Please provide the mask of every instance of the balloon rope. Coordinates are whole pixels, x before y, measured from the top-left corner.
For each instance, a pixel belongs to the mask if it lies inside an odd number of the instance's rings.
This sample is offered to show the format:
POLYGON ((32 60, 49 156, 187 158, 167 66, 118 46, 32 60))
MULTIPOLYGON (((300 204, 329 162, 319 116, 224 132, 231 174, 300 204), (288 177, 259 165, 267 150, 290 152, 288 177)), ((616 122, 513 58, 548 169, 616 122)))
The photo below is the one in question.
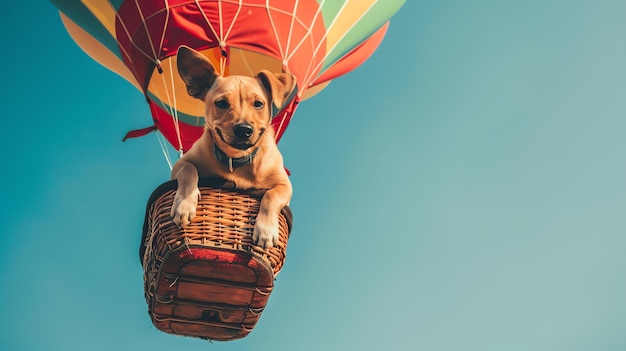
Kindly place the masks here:
POLYGON ((159 43, 159 52, 161 52, 165 38, 165 36, 167 31, 170 15, 170 8, 169 4, 167 0, 165 0, 165 9, 166 13, 165 20, 163 27, 163 29, 160 42, 159 43))
MULTIPOLYGON (((305 42, 306 40, 311 38, 312 34, 313 26, 312 24, 311 26, 307 28, 307 34, 302 37, 298 43, 287 57, 286 60, 289 61, 292 57, 305 42)), ((321 0, 323 1, 318 5, 318 9, 315 14, 312 21, 310 22, 313 24, 317 22, 317 18, 320 16, 322 7, 323 7, 325 0, 321 0)), ((290 30, 290 34, 289 38, 291 39, 291 29, 293 29, 293 19, 292 22, 292 27, 290 30)), ((296 18, 295 13, 295 8, 293 18, 295 19, 296 18)), ((309 62, 311 63, 314 61, 312 60, 309 62)))
MULTIPOLYGON (((182 157, 183 153, 183 147, 180 129, 178 112, 177 103, 176 92, 174 80, 173 68, 172 63, 173 59, 169 59, 169 67, 170 85, 172 92, 172 97, 170 107, 171 105, 172 115, 174 118, 175 125, 175 129, 179 148, 178 147, 179 156, 182 157)), ((167 93, 168 99, 171 96, 167 93)), ((167 86, 164 81, 164 86, 168 87, 167 86)))
MULTIPOLYGON (((281 58, 283 58, 284 62, 288 61, 290 56, 297 50, 297 47, 293 50, 291 55, 289 54, 288 53, 290 48, 292 35, 293 35, 294 23, 296 20, 296 10, 298 6, 298 0, 294 1, 294 6, 293 8, 291 16, 290 14, 291 20, 290 26, 288 34, 285 52, 285 56, 281 58)), ((309 35, 310 33, 310 28, 309 30, 309 35)), ((311 23, 315 23, 314 21, 311 23)))
POLYGON ((245 68, 246 73, 247 72, 249 76, 254 76, 256 72, 255 73, 250 65, 250 61, 249 63, 248 58, 246 58, 243 52, 244 51, 239 51, 238 53, 240 61, 241 61, 243 67, 242 68, 241 69, 243 72, 243 68, 244 66, 245 68))
POLYGON ((277 142, 279 137, 281 136, 284 125, 287 119, 287 115, 289 112, 290 111, 286 111, 281 118, 280 123, 276 129, 275 135, 274 137, 276 142, 277 142))
POLYGON ((286 56, 284 52, 284 49, 280 42, 280 38, 279 38, 277 29, 272 16, 272 11, 270 10, 273 10, 269 4, 270 0, 266 0, 266 9, 268 14, 268 18, 270 22, 270 24, 280 51, 280 56, 284 64, 286 56))
POLYGON ((219 23, 220 37, 216 36, 218 38, 220 49, 221 47, 222 54, 220 57, 220 74, 225 76, 227 53, 225 49, 226 44, 225 43, 225 39, 223 27, 223 16, 222 1, 218 0, 218 11, 219 23))
POLYGON ((172 119, 178 141, 178 148, 179 156, 182 156, 183 148, 182 140, 179 125, 179 119, 177 107, 177 99, 175 94, 176 92, 174 88, 174 79, 172 63, 172 59, 168 60, 169 68, 169 72, 162 72, 159 74, 164 91, 161 90, 159 84, 153 84, 151 89, 152 89, 156 96, 165 96, 166 101, 158 100, 159 106, 168 112, 172 119), (169 74, 170 81, 168 83, 164 74, 169 74))
POLYGON ((201 13, 206 23, 207 24, 214 35, 214 36, 220 40, 220 43, 223 41, 220 39, 218 34, 209 20, 206 15, 201 6, 199 2, 199 0, 195 0, 195 2, 199 12, 201 13))
MULTIPOLYGON (((125 23, 116 10, 115 12, 116 18, 122 28, 128 39, 132 44, 135 49, 147 58, 152 61, 156 64, 158 64, 158 60, 151 56, 135 43, 126 26, 125 23)), ((126 50, 120 45, 117 46, 124 54, 127 59, 132 63, 132 58, 126 50)), ((118 42, 119 43, 119 39, 118 42)))
POLYGON ((223 44, 225 40, 223 36, 224 33, 223 28, 223 20, 222 1, 220 0, 218 0, 218 8, 219 26, 220 34, 223 37, 219 38, 219 44, 222 49, 224 45, 223 44))
POLYGON ((167 150, 167 145, 161 133, 157 131, 155 134, 160 145, 162 152, 167 163, 171 171, 173 167, 173 164, 169 154, 167 150))
MULTIPOLYGON (((223 41, 223 46, 227 45, 225 44, 228 39, 230 33, 235 25, 243 6, 243 0, 239 0, 238 7, 229 27, 225 34, 223 34, 222 43, 223 41)), ((221 0, 220 3, 220 26, 222 26, 222 21, 221 0)), ((223 32, 220 33, 224 33, 222 28, 219 29, 223 32)), ((220 46, 222 46, 221 43, 220 46)))
POLYGON ((227 59, 227 57, 223 56, 220 56, 220 74, 223 75, 225 74, 227 59))
MULTIPOLYGON (((312 66, 315 60, 311 59, 309 63, 307 70, 304 77, 297 77, 301 79, 304 85, 302 91, 308 87, 310 81, 314 79, 313 75, 316 73, 312 66)), ((317 56, 320 49, 326 42, 326 38, 328 34, 329 30, 326 30, 313 51, 312 57, 314 58, 317 56)), ((322 0, 319 4, 315 16, 315 20, 322 14, 322 9, 326 0, 322 0)), ((311 35, 312 27, 308 29, 310 31, 306 34, 311 35)), ((333 25, 331 23, 328 28, 333 25)), ((316 23, 314 21, 311 23, 316 23)))
POLYGON ((142 24, 144 28, 145 32, 146 35, 152 51, 153 57, 158 66, 159 62, 159 58, 155 49, 153 43, 151 36, 146 23, 144 15, 138 2, 138 0, 134 0, 138 11, 140 15, 142 24))
MULTIPOLYGON (((322 46, 326 44, 326 39, 328 34, 342 12, 346 6, 347 1, 341 7, 334 18, 327 27, 327 29, 316 47, 313 52, 313 57, 317 56, 318 53, 322 46)), ((316 67, 309 66, 305 77, 305 81, 307 82, 314 79, 313 75, 314 75, 316 71, 325 61, 326 57, 324 57, 316 67)), ((328 53, 333 49, 325 48, 325 52, 328 53)), ((318 9, 320 12, 323 4, 321 4, 318 9)))
POLYGON ((282 113, 282 116, 280 122, 277 129, 276 128, 275 138, 278 142, 278 138, 282 135, 283 131, 287 126, 286 122, 288 122, 288 118, 290 120, 293 115, 294 104, 290 103, 285 109, 282 113))
MULTIPOLYGON (((318 17, 322 14, 322 9, 326 0, 322 0, 319 4, 310 26, 307 29, 306 35, 303 35, 301 39, 286 58, 283 63, 286 67, 287 64, 297 52, 300 48, 300 47, 304 45, 307 40, 312 38, 313 24, 317 22, 318 17)), ((320 47, 318 46, 315 50, 312 57, 309 61, 305 76, 303 77, 296 77, 302 79, 303 89, 299 89, 298 95, 300 95, 306 88, 309 84, 309 80, 314 79, 309 72, 311 72, 313 63, 314 63, 315 59, 314 59, 320 47)), ((284 119, 280 123, 279 131, 282 127, 284 119)), ((327 35, 325 31, 324 39, 327 35)), ((277 137, 281 134, 278 132, 277 137)), ((296 17, 294 13, 294 18, 296 17)), ((291 33, 289 37, 291 38, 291 33)), ((324 42, 325 40, 320 41, 324 42)))

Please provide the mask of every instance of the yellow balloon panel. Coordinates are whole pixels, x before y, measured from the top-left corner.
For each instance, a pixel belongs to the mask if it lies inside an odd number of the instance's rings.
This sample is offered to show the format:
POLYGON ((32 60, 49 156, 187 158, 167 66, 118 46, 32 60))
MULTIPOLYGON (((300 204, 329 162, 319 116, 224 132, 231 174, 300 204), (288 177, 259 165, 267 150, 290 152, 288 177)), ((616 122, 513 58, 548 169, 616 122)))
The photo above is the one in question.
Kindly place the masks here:
POLYGON ((330 52, 344 36, 347 33, 351 30, 353 26, 359 22, 359 21, 378 0, 360 0, 358 1, 347 1, 341 11, 337 15, 337 16, 329 26, 327 30, 326 44, 327 52, 330 52))
MULTIPOLYGON (((160 73, 155 69, 152 74, 148 87, 149 96, 166 111, 173 115, 177 113, 200 119, 204 114, 204 104, 199 100, 188 95, 185 84, 178 73, 176 63, 176 56, 171 56, 161 61, 162 72, 160 73)), ((230 48, 228 58, 223 58, 220 47, 201 51, 213 64, 217 71, 225 76, 230 75, 239 75, 252 76, 264 69, 274 72, 282 72, 282 62, 264 55, 245 50, 230 48)), ((191 124, 203 125, 199 121, 191 124)))
POLYGON ((324 89, 331 82, 330 80, 320 84, 312 86, 305 90, 303 94, 302 95, 301 100, 305 100, 310 98, 312 97, 324 89))
POLYGON ((79 47, 93 59, 100 64, 124 78, 139 90, 142 91, 134 76, 122 61, 102 44, 87 32, 62 13, 60 13, 61 19, 69 34, 79 47))
POLYGON ((230 50, 229 62, 228 66, 230 71, 227 73, 233 75, 238 75, 255 76, 260 71, 264 69, 275 73, 279 73, 283 72, 283 67, 281 62, 268 56, 249 51, 234 48, 230 50))
POLYGON ((88 8, 89 10, 100 22, 115 39, 116 36, 116 10, 112 6, 109 1, 95 0, 81 0, 84 6, 88 8))
POLYGON ((155 68, 148 86, 148 95, 160 106, 166 111, 168 111, 171 115, 176 116, 174 110, 185 114, 191 116, 199 117, 203 116, 203 106, 202 102, 188 95, 185 84, 177 71, 176 64, 176 55, 165 59, 161 63, 162 71, 160 74, 155 68))

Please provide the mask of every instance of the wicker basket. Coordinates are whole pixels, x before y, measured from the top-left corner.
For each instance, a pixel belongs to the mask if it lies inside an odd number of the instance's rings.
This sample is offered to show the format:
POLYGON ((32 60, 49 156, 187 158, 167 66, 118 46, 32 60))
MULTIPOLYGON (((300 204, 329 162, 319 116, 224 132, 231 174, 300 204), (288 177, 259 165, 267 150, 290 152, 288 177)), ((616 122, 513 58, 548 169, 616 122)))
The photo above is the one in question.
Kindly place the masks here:
POLYGON ((284 208, 279 219, 279 246, 265 250, 252 244, 252 232, 262 193, 237 191, 219 180, 202 180, 200 184, 201 199, 198 204, 197 214, 190 224, 181 228, 173 224, 170 213, 177 185, 175 181, 167 182, 155 190, 148 202, 140 252, 140 257, 144 270, 144 286, 148 310, 154 325, 160 330, 168 333, 221 341, 233 340, 246 336, 256 324, 273 288, 274 278, 284 264, 287 244, 291 228, 291 213, 288 207, 284 208))

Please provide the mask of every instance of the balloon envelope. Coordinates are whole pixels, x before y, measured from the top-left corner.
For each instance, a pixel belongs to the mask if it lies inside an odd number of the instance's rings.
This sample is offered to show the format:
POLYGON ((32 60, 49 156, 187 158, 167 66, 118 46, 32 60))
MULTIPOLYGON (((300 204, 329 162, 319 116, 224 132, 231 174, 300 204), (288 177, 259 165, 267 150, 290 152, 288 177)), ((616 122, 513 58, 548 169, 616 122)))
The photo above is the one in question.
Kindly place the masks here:
POLYGON ((176 71, 176 53, 179 45, 186 45, 200 51, 210 59, 222 75, 254 75, 262 69, 278 72, 289 72, 296 76, 297 87, 291 100, 276 111, 272 121, 278 141, 287 126, 298 103, 320 91, 333 79, 350 71, 365 61, 376 49, 384 37, 390 17, 399 10, 405 0, 108 0, 51 0, 60 11, 62 20, 69 34, 83 50, 98 62, 123 77, 145 94, 149 103, 155 126, 175 148, 186 151, 201 134, 203 123, 203 103, 188 96, 183 82, 176 71))

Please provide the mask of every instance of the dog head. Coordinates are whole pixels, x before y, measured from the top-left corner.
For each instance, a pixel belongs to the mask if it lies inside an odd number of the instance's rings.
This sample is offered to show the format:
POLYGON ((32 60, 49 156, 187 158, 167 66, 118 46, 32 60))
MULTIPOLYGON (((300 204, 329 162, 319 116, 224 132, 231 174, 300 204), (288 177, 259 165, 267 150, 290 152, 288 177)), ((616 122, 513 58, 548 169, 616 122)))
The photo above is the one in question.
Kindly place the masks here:
POLYGON ((295 85, 295 79, 291 74, 285 73, 276 74, 263 70, 254 77, 240 76, 230 76, 224 77, 218 74, 209 59, 202 54, 186 46, 182 46, 178 49, 177 64, 179 73, 186 85, 189 96, 205 101, 205 111, 206 127, 212 132, 215 142, 224 152, 233 157, 255 147, 264 138, 269 136, 273 139, 273 131, 270 123, 272 116, 272 104, 281 107, 295 85))

